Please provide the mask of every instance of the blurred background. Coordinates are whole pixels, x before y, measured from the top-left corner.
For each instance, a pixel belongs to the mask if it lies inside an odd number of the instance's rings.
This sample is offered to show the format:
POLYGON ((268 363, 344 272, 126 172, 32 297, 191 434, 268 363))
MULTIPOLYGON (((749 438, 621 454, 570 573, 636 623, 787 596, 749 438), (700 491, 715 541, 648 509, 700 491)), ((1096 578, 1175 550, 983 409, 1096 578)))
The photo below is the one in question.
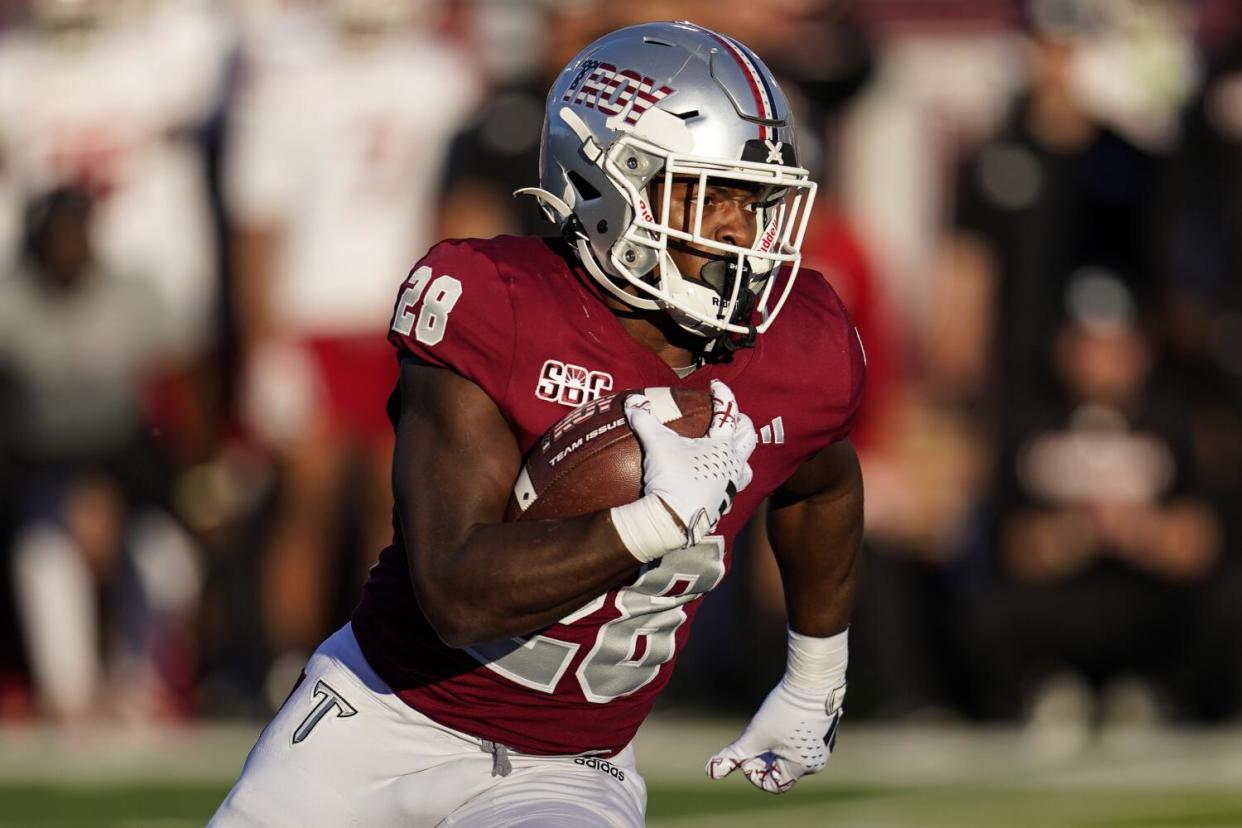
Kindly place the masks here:
MULTIPOLYGON (((845 300, 866 344, 871 379, 856 435, 867 487, 867 533, 852 637, 848 729, 829 771, 780 801, 786 824, 1105 824, 1242 823, 1238 718, 1242 696, 1242 4, 1230 0, 491 0, 0 0, 0 824, 201 825, 236 775, 246 750, 318 641, 345 620, 389 531, 391 437, 383 406, 396 374, 385 336, 396 285, 437 238, 553 231, 512 190, 535 183, 544 94, 555 73, 588 41, 623 24, 685 18, 743 39, 771 66, 797 110, 804 158, 822 185, 804 255, 845 300), (1075 789, 1096 771, 1104 798, 1075 789), (953 810, 982 796, 995 810, 953 810), (1034 777, 1038 795, 1004 787, 1034 777)), ((783 670, 785 625, 778 574, 757 525, 739 545, 731 577, 707 600, 674 680, 642 737, 652 745, 652 825, 730 824, 727 813, 776 807, 763 793, 698 782, 699 764, 746 720, 783 670)))

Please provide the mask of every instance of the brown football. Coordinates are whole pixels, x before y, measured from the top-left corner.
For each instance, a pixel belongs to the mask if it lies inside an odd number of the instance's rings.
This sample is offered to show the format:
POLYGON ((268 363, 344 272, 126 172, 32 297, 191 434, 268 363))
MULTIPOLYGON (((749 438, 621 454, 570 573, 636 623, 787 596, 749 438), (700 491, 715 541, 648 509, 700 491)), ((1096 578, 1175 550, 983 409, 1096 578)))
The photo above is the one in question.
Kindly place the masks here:
POLYGON ((623 391, 584 404, 551 427, 531 449, 516 482, 506 511, 506 520, 542 520, 572 517, 629 503, 641 497, 642 455, 640 446, 625 417, 623 407, 626 396, 640 392, 652 399, 652 411, 664 424, 682 436, 703 436, 711 420, 711 394, 698 390, 658 387, 623 391))

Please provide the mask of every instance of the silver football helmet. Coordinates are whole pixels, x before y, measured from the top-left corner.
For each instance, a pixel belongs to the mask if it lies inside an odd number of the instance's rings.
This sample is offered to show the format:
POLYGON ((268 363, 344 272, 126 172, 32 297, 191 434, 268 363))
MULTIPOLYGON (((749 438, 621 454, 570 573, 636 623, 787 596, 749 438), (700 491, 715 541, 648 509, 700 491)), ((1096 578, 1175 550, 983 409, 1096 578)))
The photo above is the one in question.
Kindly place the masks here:
POLYGON ((572 59, 549 90, 541 148, 541 187, 520 191, 537 195, 545 212, 569 237, 588 272, 609 292, 635 309, 662 309, 687 331, 736 346, 749 344, 772 324, 789 294, 800 265, 800 250, 816 187, 807 170, 797 165, 794 127, 788 103, 766 66, 739 41, 687 22, 662 22, 627 27, 600 38, 572 59), (760 194, 752 243, 744 247, 702 234, 705 197, 711 186, 744 187, 760 194), (693 209, 683 230, 670 225, 673 177, 695 183, 693 209), (699 273, 681 273, 668 253, 671 239, 712 257, 699 273), (662 176, 661 203, 653 205, 650 185, 662 176))

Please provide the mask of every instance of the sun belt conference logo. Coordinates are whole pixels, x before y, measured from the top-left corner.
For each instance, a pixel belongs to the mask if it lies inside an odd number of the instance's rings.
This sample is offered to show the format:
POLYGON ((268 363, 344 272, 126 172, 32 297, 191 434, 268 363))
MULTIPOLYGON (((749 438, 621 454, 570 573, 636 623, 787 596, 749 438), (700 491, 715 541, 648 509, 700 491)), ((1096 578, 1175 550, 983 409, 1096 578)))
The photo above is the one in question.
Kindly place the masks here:
POLYGON ((543 364, 535 392, 536 398, 575 408, 586 402, 597 399, 613 388, 613 377, 608 373, 590 370, 586 368, 552 359, 548 359, 543 364))

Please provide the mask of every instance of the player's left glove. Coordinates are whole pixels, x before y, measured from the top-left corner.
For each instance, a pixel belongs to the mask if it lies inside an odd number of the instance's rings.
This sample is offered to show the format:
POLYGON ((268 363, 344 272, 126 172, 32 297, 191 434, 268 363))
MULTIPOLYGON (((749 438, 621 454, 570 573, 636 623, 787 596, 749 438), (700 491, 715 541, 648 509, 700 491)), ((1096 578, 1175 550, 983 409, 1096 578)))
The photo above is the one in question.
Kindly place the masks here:
POLYGON ((834 747, 846 689, 845 676, 848 650, 847 631, 827 638, 802 636, 790 630, 788 670, 778 685, 768 696, 740 737, 709 760, 705 770, 711 779, 722 779, 739 767, 752 784, 771 793, 782 793, 790 789, 802 776, 819 772, 824 768, 834 747))

